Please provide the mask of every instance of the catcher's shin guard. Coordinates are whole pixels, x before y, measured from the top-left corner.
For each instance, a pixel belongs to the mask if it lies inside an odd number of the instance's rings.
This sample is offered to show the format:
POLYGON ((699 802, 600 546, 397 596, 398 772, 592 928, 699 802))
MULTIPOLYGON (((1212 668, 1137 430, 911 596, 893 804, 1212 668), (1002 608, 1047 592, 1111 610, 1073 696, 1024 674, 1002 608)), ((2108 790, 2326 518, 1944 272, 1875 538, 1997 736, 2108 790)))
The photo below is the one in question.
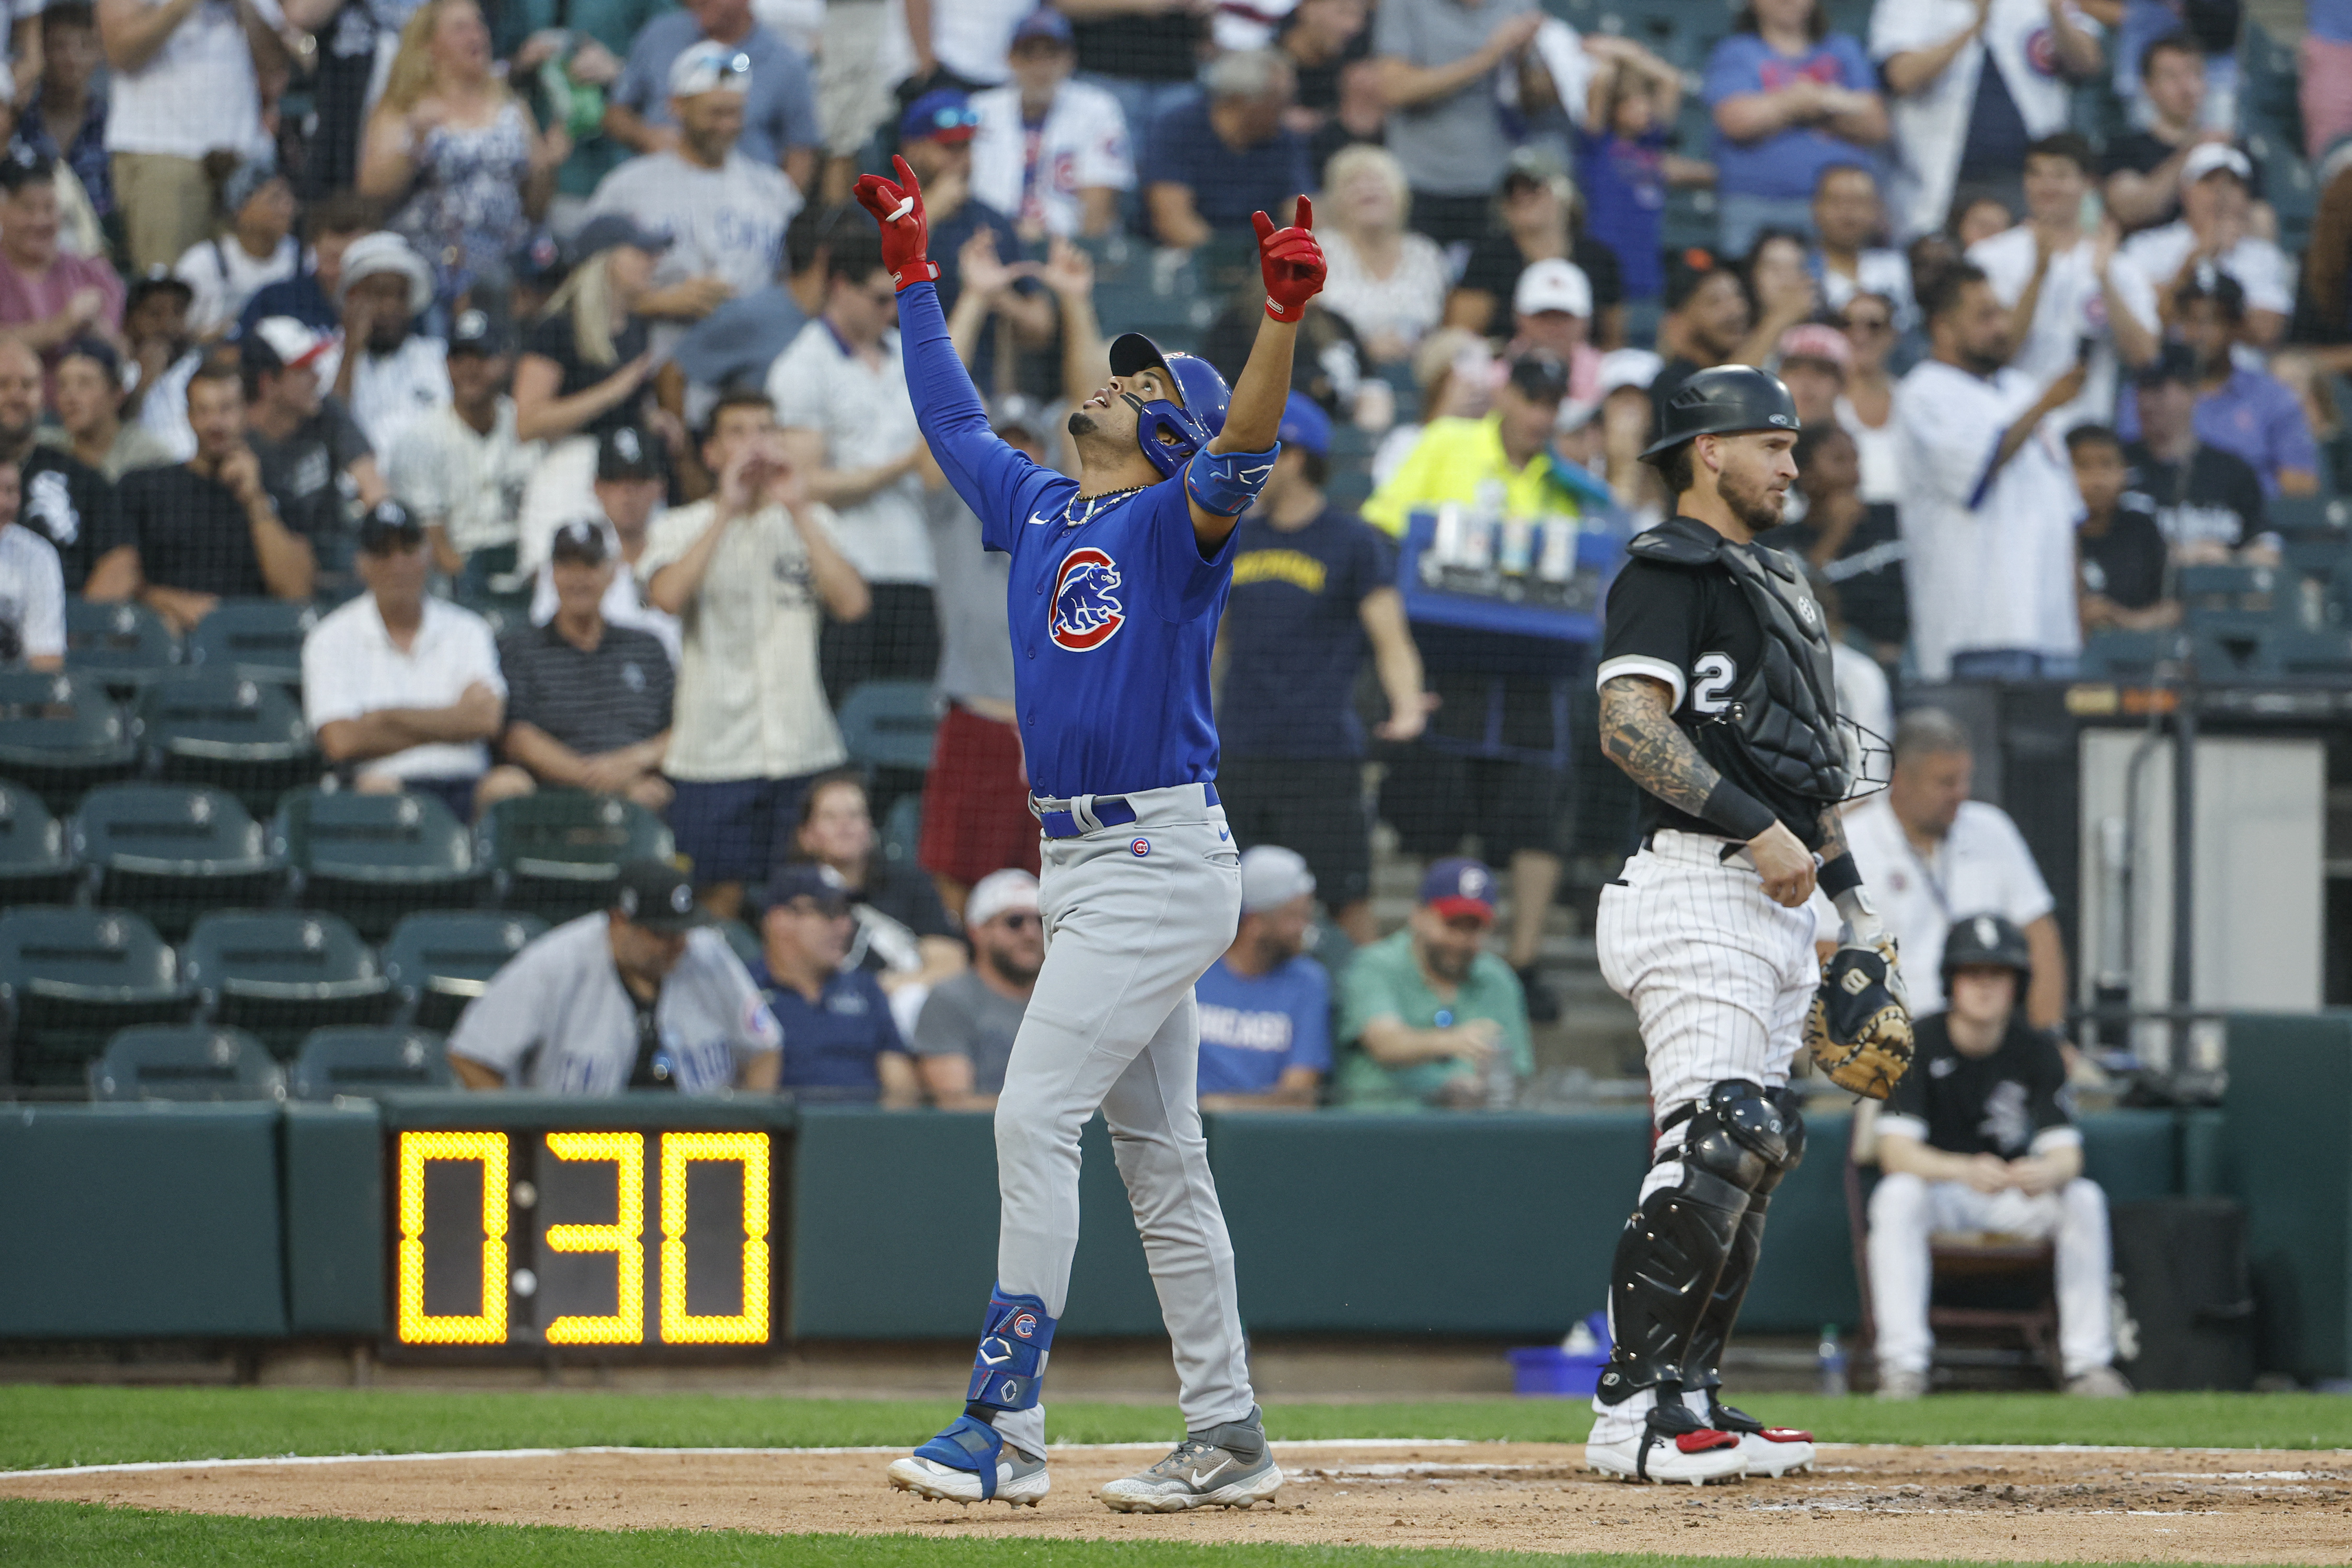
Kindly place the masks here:
POLYGON ((1784 1162, 1768 1170, 1752 1191, 1717 1283, 1681 1359, 1684 1389, 1707 1391, 1712 1404, 1712 1391, 1721 1386, 1720 1362, 1757 1265, 1770 1198, 1781 1177, 1800 1164, 1805 1147, 1805 1129, 1798 1108, 1801 1098, 1790 1089, 1765 1090, 1762 1097, 1779 1112, 1783 1129, 1784 1162))
POLYGON ((967 1395, 967 1412, 984 1421, 994 1412, 1029 1409, 1040 1403, 1043 1372, 1057 1321, 1046 1313, 1043 1300, 1034 1296, 1006 1294, 999 1285, 991 1294, 967 1395))
POLYGON ((1633 1213, 1621 1235, 1612 1262, 1610 1320, 1613 1347, 1595 1392, 1605 1405, 1617 1405, 1644 1389, 1654 1388, 1668 1395, 1680 1384, 1683 1354, 1722 1270, 1748 1199, 1745 1191, 1686 1163, 1682 1184, 1650 1194, 1633 1213))

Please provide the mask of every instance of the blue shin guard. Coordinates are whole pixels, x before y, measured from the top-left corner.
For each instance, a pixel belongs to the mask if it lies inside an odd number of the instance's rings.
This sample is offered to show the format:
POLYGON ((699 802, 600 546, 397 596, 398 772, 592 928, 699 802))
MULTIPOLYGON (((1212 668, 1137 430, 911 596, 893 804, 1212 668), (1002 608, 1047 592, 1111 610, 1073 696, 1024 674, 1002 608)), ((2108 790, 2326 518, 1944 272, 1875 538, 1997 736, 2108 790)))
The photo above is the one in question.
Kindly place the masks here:
POLYGON ((1044 1365, 1056 1323, 1047 1313, 1041 1300, 1033 1296, 1006 1294, 1000 1287, 992 1292, 967 1394, 967 1404, 982 1411, 1013 1411, 1032 1408, 1039 1403, 1044 1365))

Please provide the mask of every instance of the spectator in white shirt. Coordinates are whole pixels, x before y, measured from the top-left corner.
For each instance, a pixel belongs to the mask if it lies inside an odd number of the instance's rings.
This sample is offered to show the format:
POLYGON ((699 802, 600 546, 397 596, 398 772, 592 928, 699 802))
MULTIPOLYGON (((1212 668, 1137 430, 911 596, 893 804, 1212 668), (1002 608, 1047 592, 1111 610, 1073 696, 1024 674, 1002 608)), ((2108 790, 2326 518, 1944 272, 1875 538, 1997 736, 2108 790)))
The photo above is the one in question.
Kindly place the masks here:
POLYGON ((2063 132, 2032 143, 2023 163, 2027 221, 1969 248, 1967 258, 1983 270, 2010 317, 2011 366, 2039 384, 2047 384, 2081 359, 2088 367, 2081 394, 2054 413, 2053 434, 2059 437, 2079 424, 2107 422, 2116 405, 2119 365, 2136 371, 2152 362, 2159 346, 2158 303, 2137 263, 2117 250, 2119 234, 2111 223, 2092 236, 2079 226, 2084 197, 2093 187, 2093 151, 2076 132, 2063 132))
POLYGON ((2181 166, 2181 217, 2175 222, 2132 236, 2122 252, 2138 265, 2155 289, 2168 326, 2171 324, 2170 300, 2207 263, 2236 280, 2245 294, 2248 341, 2263 351, 2277 346, 2294 307, 2291 264, 2276 245, 2250 232, 2252 164, 2243 153, 2227 144, 2202 143, 2190 150, 2181 166))
POLYGON ((2074 527, 2080 507, 2066 454, 2042 421, 2078 395, 2085 374, 2078 363, 2045 388, 2008 364, 2010 319, 1981 269, 1964 261, 1946 271, 1926 305, 1934 355, 1906 375, 1896 397, 1905 490, 1899 504, 1914 647, 1924 679, 2013 678, 2067 671, 2081 648, 2074 592, 2074 527))
POLYGON ((1969 799, 1974 762, 1967 731, 1940 709, 1920 708, 1903 713, 1895 731, 1893 776, 1887 789, 1844 814, 1845 837, 1888 929, 1899 942, 1914 1016, 1924 1016, 1943 1008, 1942 952, 1952 919, 1975 912, 2000 913, 2024 931, 2032 958, 2032 981, 2023 1007, 2032 1025, 2046 1029, 2063 1021, 2067 1001, 2066 955, 2054 914, 2055 902, 2015 822, 1999 807, 1969 799))
MULTIPOLYGON (((624 426, 599 437, 592 505, 582 515, 598 521, 618 569, 604 599, 602 616, 610 625, 646 632, 661 642, 674 666, 681 657, 682 637, 678 617, 654 605, 639 569, 650 544, 652 521, 667 496, 667 473, 658 439, 635 426, 624 426)), ((541 562, 529 617, 534 626, 547 626, 559 611, 560 600, 550 561, 541 562)))
POLYGON ((434 282, 431 269, 404 238, 385 230, 354 240, 342 256, 341 279, 341 353, 332 387, 376 450, 389 450, 418 418, 452 401, 444 343, 417 331, 417 322, 433 302, 434 282))
POLYGON ((1847 339, 1852 357, 1837 407, 1838 420, 1855 441, 1861 467, 1861 499, 1867 503, 1893 503, 1901 498, 1900 439, 1893 411, 1896 384, 1888 372, 1888 361, 1897 342, 1899 301, 1885 293, 1862 292, 1850 299, 1836 322, 1847 339))
POLYGON ((250 157, 268 145, 260 119, 259 79, 284 70, 289 59, 277 30, 285 21, 277 0, 98 0, 99 35, 110 70, 108 138, 115 205, 124 218, 133 268, 168 268, 212 228, 215 191, 203 160, 215 150, 250 157))
POLYGON ((840 551, 873 591, 871 614, 856 623, 834 620, 824 627, 824 685, 837 704, 857 682, 871 679, 934 679, 940 649, 933 592, 935 572, 923 503, 919 467, 925 449, 910 402, 898 342, 896 290, 873 229, 847 225, 835 236, 828 258, 826 305, 770 371, 766 387, 794 468, 803 475, 810 498, 835 510, 840 551))
MULTIPOLYGON (((667 234, 672 242, 656 264, 653 292, 637 305, 643 314, 671 320, 699 320, 730 298, 768 287, 775 273, 785 227, 803 204, 802 194, 778 167, 748 158, 737 148, 752 78, 749 57, 726 46, 704 40, 682 51, 668 69, 669 106, 678 130, 672 146, 625 162, 603 179, 587 206, 589 216, 621 213, 645 230, 667 234)), ((674 327, 656 338, 657 351, 677 334, 674 327)))
POLYGON ((1905 242, 1942 227, 1958 195, 1976 186, 1997 193, 2013 212, 2020 204, 2022 155, 2028 142, 2064 129, 2070 114, 2073 82, 2092 77, 2101 66, 2100 26, 2072 0, 1876 0, 1870 25, 1869 54, 1878 65, 1890 99, 1897 169, 1891 202, 1897 238, 1905 242))
POLYGON ((0 664, 44 671, 61 669, 66 645, 63 573, 55 547, 37 531, 17 521, 22 496, 21 479, 16 464, 0 463, 0 664))
POLYGON ((437 570, 453 577, 464 572, 468 556, 488 547, 515 543, 523 493, 543 449, 541 443, 518 440, 510 386, 513 364, 512 346, 506 330, 479 310, 467 310, 455 318, 446 352, 446 371, 452 390, 451 401, 409 424, 388 452, 386 477, 393 492, 425 527, 437 570))
POLYGON ((1013 81, 974 95, 970 103, 980 122, 972 143, 971 195, 985 205, 1012 216, 1024 238, 1108 234, 1117 225, 1119 201, 1137 183, 1130 132, 1117 99, 1099 86, 1070 79, 1076 58, 1071 23, 1059 10, 1042 5, 1021 22, 1013 33, 1009 61, 1013 81))
POLYGON ((1884 295, 1895 304, 1898 331, 1907 331, 1917 320, 1909 266, 1902 252, 1877 245, 1885 222, 1876 178, 1870 169, 1859 163, 1835 163, 1824 169, 1816 181, 1811 207, 1816 241, 1809 265, 1819 285, 1822 303, 1830 311, 1842 311, 1857 294, 1868 292, 1884 295))
POLYGON ((225 336, 238 321, 247 301, 264 286, 295 276, 299 265, 299 245, 291 236, 297 210, 291 185, 277 168, 273 156, 246 159, 223 185, 222 205, 232 219, 227 232, 199 242, 182 255, 173 271, 194 290, 188 326, 202 340, 225 336))
MULTIPOLYGON (((1374 364, 1404 363, 1422 337, 1441 323, 1450 280, 1445 257, 1432 238, 1405 229, 1412 196, 1404 171, 1394 156, 1375 144, 1357 144, 1335 153, 1327 167, 1318 212, 1318 234, 1330 270, 1322 297, 1323 306, 1348 322, 1374 364)), ((1588 326, 1592 311, 1589 281, 1580 315, 1588 326)), ((1536 263, 1568 268, 1583 276, 1570 262, 1536 263)), ((1520 289, 1535 267, 1521 275, 1520 289)))
POLYGON ((854 622, 868 611, 867 588, 839 547, 830 509, 812 498, 809 478, 776 429, 773 411, 758 393, 724 395, 711 416, 703 457, 720 481, 715 497, 664 513, 638 568, 656 607, 680 618, 685 634, 666 772, 677 792, 668 816, 679 852, 692 860, 698 891, 715 913, 730 919, 740 909, 744 883, 764 879, 788 853, 803 792, 814 776, 839 765, 847 755, 817 675, 819 621, 854 622))
POLYGON ((324 617, 305 639, 302 654, 304 712, 323 753, 362 793, 427 792, 443 800, 462 821, 473 819, 475 788, 490 763, 487 744, 502 728, 506 689, 490 629, 478 615, 425 593, 432 564, 424 529, 396 500, 385 500, 362 518, 358 532, 360 574, 369 591, 324 617))

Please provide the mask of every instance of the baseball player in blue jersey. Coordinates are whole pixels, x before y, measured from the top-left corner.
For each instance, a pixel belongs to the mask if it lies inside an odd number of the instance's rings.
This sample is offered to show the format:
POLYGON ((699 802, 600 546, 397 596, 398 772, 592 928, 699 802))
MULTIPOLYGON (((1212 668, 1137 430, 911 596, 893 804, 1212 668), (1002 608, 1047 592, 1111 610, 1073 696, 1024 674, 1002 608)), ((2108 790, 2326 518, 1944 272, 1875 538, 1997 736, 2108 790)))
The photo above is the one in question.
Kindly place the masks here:
POLYGON ((1235 388, 1203 361, 1128 333, 1110 346, 1108 383, 1068 417, 1083 475, 1076 481, 1031 461, 997 438, 949 336, 935 289, 920 190, 903 159, 896 180, 864 175, 856 194, 880 224, 885 260, 898 285, 906 377, 924 435, 949 480, 982 521, 984 546, 1012 555, 1008 596, 1020 733, 1045 840, 1040 895, 1047 954, 1012 1053, 995 1118, 1001 1212, 998 1269, 961 1416, 888 1470, 893 1485, 934 1499, 1036 1504, 1048 1491, 1041 1386, 1055 1322, 1064 1309, 1078 1226, 1079 1129, 1097 1109, 1104 1112, 1171 1339, 1187 1436, 1164 1459, 1098 1494, 1118 1511, 1249 1506, 1282 1485, 1248 1379, 1231 1247, 1206 1157, 1196 1098, 1199 1031, 1193 984, 1234 937, 1240 901, 1238 857, 1213 783, 1219 760, 1209 675, 1215 628, 1230 587, 1234 525, 1272 469, 1298 321, 1326 273, 1304 196, 1290 228, 1255 214, 1268 313, 1235 388))

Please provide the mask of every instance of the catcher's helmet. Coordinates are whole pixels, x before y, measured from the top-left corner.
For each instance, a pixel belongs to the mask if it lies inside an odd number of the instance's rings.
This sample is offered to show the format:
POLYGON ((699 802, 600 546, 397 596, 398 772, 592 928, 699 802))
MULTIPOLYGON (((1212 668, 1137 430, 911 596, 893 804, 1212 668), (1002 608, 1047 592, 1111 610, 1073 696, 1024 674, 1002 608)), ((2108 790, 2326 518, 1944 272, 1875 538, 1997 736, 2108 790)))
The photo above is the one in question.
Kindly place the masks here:
POLYGON ((1964 967, 1994 966, 2010 968, 2018 974, 2021 995, 2030 981, 2032 969, 2030 951, 2025 936, 2017 925, 2003 916, 1990 912, 1959 918, 1949 927, 1941 960, 1941 973, 1948 985, 1954 972, 1964 967))
POLYGON ((1729 363, 1692 374, 1665 401, 1660 414, 1656 437, 1641 456, 1643 461, 1654 463, 1664 453, 1699 436, 1776 429, 1797 433, 1801 423, 1788 388, 1773 374, 1747 366, 1729 363))
POLYGON ((1143 454, 1164 477, 1173 477, 1186 462, 1222 431, 1230 401, 1230 390, 1223 375, 1206 360, 1183 352, 1163 353, 1150 338, 1131 331, 1118 338, 1109 348, 1109 366, 1115 375, 1130 376, 1155 366, 1166 373, 1181 396, 1181 405, 1160 398, 1149 402, 1127 395, 1138 413, 1138 444, 1143 454), (1172 442, 1160 438, 1163 431, 1176 437, 1172 442))

